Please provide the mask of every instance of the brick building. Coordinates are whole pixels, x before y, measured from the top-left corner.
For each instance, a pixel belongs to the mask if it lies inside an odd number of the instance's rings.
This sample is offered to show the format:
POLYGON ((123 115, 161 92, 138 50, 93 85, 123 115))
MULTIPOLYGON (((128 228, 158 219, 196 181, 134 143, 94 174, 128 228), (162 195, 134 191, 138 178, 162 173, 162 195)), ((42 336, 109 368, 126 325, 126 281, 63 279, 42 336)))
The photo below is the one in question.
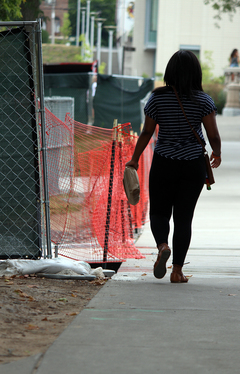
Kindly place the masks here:
POLYGON ((40 7, 44 14, 45 18, 46 16, 46 20, 47 21, 43 22, 43 29, 48 30, 46 31, 50 34, 48 35, 51 36, 52 30, 51 26, 52 12, 56 14, 54 18, 55 20, 54 24, 55 36, 60 36, 61 32, 60 33, 60 29, 63 25, 63 21, 64 13, 68 13, 68 0, 43 0, 40 7))

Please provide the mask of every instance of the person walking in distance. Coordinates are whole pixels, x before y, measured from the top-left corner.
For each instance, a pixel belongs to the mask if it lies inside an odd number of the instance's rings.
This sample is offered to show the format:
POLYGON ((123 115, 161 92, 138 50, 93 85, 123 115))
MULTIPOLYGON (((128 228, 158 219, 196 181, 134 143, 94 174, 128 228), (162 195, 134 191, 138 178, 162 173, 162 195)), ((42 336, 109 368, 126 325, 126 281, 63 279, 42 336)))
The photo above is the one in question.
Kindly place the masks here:
POLYGON ((198 142, 183 114, 175 93, 175 89, 181 101, 188 120, 204 144, 206 144, 202 132, 202 123, 205 129, 212 151, 210 158, 212 168, 217 168, 221 163, 221 141, 216 122, 216 107, 212 98, 202 90, 202 73, 200 64, 197 58, 192 52, 180 50, 171 57, 167 65, 164 77, 166 86, 157 88, 153 91, 144 109, 145 115, 144 127, 140 135, 131 159, 125 166, 132 166, 137 170, 140 156, 149 142, 158 123, 159 127, 158 137, 154 151, 149 178, 150 214, 150 225, 158 250, 158 254, 153 271, 155 277, 161 279, 166 275, 166 263, 171 253, 168 243, 171 216, 173 216, 174 228, 172 246, 173 256, 172 260, 173 264, 170 280, 173 283, 180 283, 189 281, 183 273, 182 268, 190 245, 192 226, 192 221, 196 204, 206 179, 206 167, 202 147, 198 142))
POLYGON ((239 54, 237 49, 233 49, 233 50, 230 56, 230 67, 238 67, 239 65, 239 54))

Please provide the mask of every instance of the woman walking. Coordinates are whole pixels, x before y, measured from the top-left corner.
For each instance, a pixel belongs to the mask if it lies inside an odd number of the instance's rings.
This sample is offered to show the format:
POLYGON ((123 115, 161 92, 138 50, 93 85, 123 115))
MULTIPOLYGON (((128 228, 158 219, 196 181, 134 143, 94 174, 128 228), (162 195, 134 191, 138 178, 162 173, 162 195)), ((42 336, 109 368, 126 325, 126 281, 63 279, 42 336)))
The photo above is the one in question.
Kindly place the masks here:
POLYGON ((205 141, 202 132, 201 123, 203 123, 212 151, 210 159, 212 168, 217 168, 221 162, 221 142, 215 118, 216 112, 216 107, 211 97, 202 91, 202 70, 197 58, 191 51, 178 51, 172 56, 167 65, 164 77, 166 86, 154 90, 145 107, 145 123, 137 143, 131 160, 125 165, 132 166, 137 170, 139 158, 153 135, 157 124, 159 125, 159 131, 152 162, 149 179, 150 211, 150 225, 158 250, 158 255, 154 267, 154 274, 156 278, 163 278, 166 273, 166 263, 171 253, 168 243, 169 232, 170 228, 169 223, 173 214, 174 229, 172 246, 173 254, 173 266, 170 281, 176 284, 189 281, 182 273, 182 267, 190 244, 192 220, 196 204, 206 179, 206 167, 202 147, 198 142, 185 118, 174 91, 174 87, 180 98, 188 120, 205 145, 205 141))

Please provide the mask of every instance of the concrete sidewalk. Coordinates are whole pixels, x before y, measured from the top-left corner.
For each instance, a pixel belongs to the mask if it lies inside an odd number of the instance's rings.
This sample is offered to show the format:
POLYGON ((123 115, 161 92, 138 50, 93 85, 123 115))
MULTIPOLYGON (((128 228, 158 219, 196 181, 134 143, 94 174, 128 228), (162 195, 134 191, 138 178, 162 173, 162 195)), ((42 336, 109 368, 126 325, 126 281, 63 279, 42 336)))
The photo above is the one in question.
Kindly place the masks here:
MULTIPOLYGON (((44 355, 39 355, 0 366, 0 374, 75 374, 79 373, 92 374, 140 374, 144 373, 197 374, 209 373, 214 374, 239 374, 240 362, 239 350, 240 342, 240 229, 240 117, 219 117, 219 127, 223 141, 223 162, 221 168, 214 171, 216 182, 211 191, 204 190, 197 205, 193 226, 193 236, 183 272, 191 277, 187 284, 171 284, 169 280, 171 268, 162 280, 153 278, 152 269, 157 253, 148 223, 136 245, 146 257, 142 260, 129 259, 121 267, 116 275, 109 281, 57 339, 44 355)), ((171 267, 171 257, 167 266, 171 267)))

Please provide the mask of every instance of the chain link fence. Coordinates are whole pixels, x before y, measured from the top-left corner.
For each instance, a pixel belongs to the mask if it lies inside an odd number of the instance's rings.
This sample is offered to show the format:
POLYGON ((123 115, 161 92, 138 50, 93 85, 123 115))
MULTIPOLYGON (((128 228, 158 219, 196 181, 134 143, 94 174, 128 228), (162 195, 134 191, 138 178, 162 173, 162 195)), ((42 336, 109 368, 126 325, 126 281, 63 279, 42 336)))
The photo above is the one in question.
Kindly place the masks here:
POLYGON ((0 53, 1 57, 0 76, 0 259, 17 258, 23 258, 36 259, 42 256, 51 258, 50 219, 46 158, 44 110, 41 38, 40 20, 32 22, 0 22, 0 53))

